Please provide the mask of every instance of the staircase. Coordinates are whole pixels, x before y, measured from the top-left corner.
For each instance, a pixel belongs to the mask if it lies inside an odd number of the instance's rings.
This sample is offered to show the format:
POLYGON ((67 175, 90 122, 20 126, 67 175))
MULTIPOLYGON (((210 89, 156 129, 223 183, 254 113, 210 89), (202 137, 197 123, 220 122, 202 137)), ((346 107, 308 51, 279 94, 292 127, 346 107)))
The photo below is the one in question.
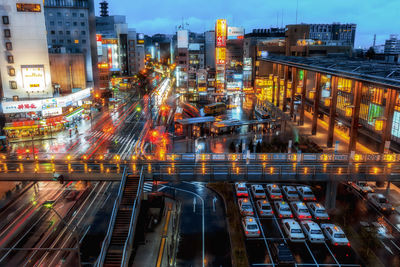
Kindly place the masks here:
POLYGON ((103 266, 110 267, 120 267, 122 263, 125 243, 128 237, 132 214, 136 197, 138 192, 139 183, 140 177, 136 175, 128 175, 124 188, 121 201, 118 209, 112 234, 110 243, 108 247, 103 266))

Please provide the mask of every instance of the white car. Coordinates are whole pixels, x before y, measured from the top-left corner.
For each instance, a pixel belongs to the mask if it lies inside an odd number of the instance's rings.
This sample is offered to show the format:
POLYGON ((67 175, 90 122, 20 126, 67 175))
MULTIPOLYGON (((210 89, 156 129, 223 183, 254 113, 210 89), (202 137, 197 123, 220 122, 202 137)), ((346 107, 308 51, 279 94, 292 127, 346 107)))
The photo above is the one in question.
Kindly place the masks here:
POLYGON ((287 235, 289 239, 293 242, 301 242, 305 241, 305 236, 298 222, 293 219, 286 219, 282 221, 283 224, 283 228, 287 235))
POLYGON ((349 182, 352 187, 359 192, 363 194, 374 193, 374 189, 370 186, 368 184, 366 181, 360 181, 356 182, 349 182))
POLYGON ((297 190, 299 194, 303 201, 316 201, 316 198, 312 191, 310 187, 306 186, 297 186, 297 190))
POLYGON ((282 199, 282 193, 278 185, 274 184, 267 184, 266 188, 270 198, 273 200, 282 199))
POLYGON ((256 202, 256 206, 258 210, 260 216, 263 217, 271 216, 273 215, 273 211, 271 206, 269 202, 266 200, 257 200, 256 202))
POLYGON ((263 185, 251 185, 251 191, 254 197, 254 198, 261 199, 265 199, 266 197, 265 191, 264 190, 262 186, 263 185))
POLYGON ((313 243, 323 243, 325 240, 325 238, 321 229, 318 224, 310 220, 300 221, 300 223, 303 230, 303 231, 307 237, 308 240, 313 243))
POLYGON ((254 215, 254 212, 251 204, 248 198, 241 198, 238 200, 238 204, 241 215, 245 216, 250 215, 254 215))
POLYGON ((304 202, 300 202, 300 201, 298 202, 292 202, 291 205, 295 215, 299 220, 304 219, 311 219, 311 215, 307 207, 304 202))
POLYGON ((248 197, 248 191, 245 183, 235 183, 236 196, 239 197, 248 197))
POLYGON ((319 203, 315 202, 309 202, 306 204, 309 209, 310 212, 315 220, 330 220, 330 217, 323 206, 319 203))
POLYGON ((260 235, 260 230, 258 225, 254 217, 251 217, 247 216, 242 219, 242 224, 246 237, 259 237, 260 235))
POLYGON ((280 218, 293 218, 293 215, 291 211, 288 203, 284 201, 275 201, 274 204, 277 212, 277 216, 280 218))
POLYGON ((321 224, 321 227, 326 237, 330 242, 332 245, 337 246, 350 246, 350 243, 342 229, 340 227, 333 224, 321 224))
POLYGON ((299 196, 297 191, 295 187, 293 186, 282 186, 282 190, 288 201, 297 201, 299 200, 299 196))
POLYGON ((394 207, 390 204, 384 195, 379 193, 371 193, 367 195, 368 200, 377 208, 381 211, 383 212, 390 213, 394 211, 394 207))

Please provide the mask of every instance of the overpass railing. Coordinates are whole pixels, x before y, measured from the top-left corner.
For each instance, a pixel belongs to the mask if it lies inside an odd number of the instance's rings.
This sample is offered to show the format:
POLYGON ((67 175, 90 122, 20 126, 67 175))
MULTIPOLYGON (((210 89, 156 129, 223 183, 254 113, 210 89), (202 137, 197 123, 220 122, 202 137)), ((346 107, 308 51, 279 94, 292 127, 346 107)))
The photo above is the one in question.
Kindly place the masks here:
POLYGON ((89 156, 84 154, 77 156, 73 156, 66 153, 40 153, 27 155, 26 153, 11 153, 9 154, 0 154, 0 160, 9 161, 41 160, 48 161, 56 161, 65 160, 66 162, 71 161, 96 162, 123 162, 152 161, 213 161, 238 161, 242 160, 249 161, 293 162, 347 162, 351 161, 358 162, 400 162, 400 154, 369 154, 347 153, 335 154, 337 153, 223 153, 219 154, 215 153, 180 153, 154 154, 126 156, 118 154, 96 154, 89 156))
POLYGON ((106 235, 102 243, 100 254, 97 261, 95 265, 97 267, 101 266, 105 259, 106 254, 111 240, 112 234, 112 230, 113 232, 116 217, 121 199, 122 199, 123 191, 126 182, 127 176, 126 168, 125 166, 122 176, 121 182, 119 187, 118 194, 115 200, 107 231, 106 235))

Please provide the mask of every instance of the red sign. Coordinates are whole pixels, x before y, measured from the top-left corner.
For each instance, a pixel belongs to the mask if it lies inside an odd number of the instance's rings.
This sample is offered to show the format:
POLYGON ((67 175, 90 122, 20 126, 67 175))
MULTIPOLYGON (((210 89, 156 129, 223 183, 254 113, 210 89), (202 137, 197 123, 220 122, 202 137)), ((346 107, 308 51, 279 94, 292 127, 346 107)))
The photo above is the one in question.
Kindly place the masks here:
POLYGON ((96 41, 98 42, 102 42, 102 35, 100 34, 96 34, 96 41))

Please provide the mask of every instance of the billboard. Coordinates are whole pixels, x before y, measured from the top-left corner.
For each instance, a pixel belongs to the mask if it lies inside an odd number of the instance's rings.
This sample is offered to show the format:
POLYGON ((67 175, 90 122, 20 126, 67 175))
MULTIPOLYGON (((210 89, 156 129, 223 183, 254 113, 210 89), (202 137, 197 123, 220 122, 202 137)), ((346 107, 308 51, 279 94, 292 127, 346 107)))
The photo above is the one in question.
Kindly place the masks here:
POLYGON ((222 47, 217 47, 216 50, 216 64, 220 64, 221 65, 225 64, 226 60, 226 48, 222 47))
POLYGON ((21 66, 22 76, 23 86, 25 90, 29 92, 38 91, 44 91, 46 86, 45 82, 44 67, 43 65, 25 65, 21 66))
POLYGON ((226 20, 224 19, 218 19, 216 25, 216 31, 215 29, 216 35, 216 46, 219 47, 225 47, 226 45, 227 26, 226 20))
POLYGON ((144 42, 144 34, 143 33, 139 33, 137 36, 137 44, 144 44, 145 40, 144 42))
POLYGON ((97 54, 98 56, 102 56, 103 55, 102 51, 103 53, 102 48, 102 35, 100 34, 96 34, 96 38, 97 50, 97 54))
POLYGON ((177 47, 180 48, 188 48, 188 43, 189 45, 188 38, 188 31, 186 30, 178 30, 177 35, 177 47))
POLYGON ((238 27, 228 27, 228 31, 227 38, 229 40, 244 39, 244 28, 238 27))

